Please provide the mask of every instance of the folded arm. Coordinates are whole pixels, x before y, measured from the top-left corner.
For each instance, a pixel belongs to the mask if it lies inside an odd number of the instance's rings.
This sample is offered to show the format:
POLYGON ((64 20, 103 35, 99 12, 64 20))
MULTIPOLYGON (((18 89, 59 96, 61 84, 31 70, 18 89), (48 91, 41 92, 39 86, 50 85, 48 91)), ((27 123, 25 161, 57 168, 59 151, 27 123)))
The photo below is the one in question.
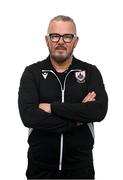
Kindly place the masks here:
POLYGON ((20 84, 18 102, 20 115, 23 123, 26 127, 33 128, 41 129, 42 130, 52 132, 56 132, 61 133, 69 130, 73 127, 75 127, 75 123, 71 122, 70 120, 66 120, 66 118, 63 119, 63 118, 51 113, 47 112, 40 108, 39 107, 39 98, 38 91, 35 79, 34 80, 34 76, 32 72, 29 68, 26 68, 22 76, 20 84))
POLYGON ((94 122, 98 122, 104 119, 105 116, 107 111, 108 101, 107 93, 106 93, 102 78, 102 77, 98 69, 94 66, 92 72, 91 70, 90 78, 88 84, 88 92, 93 92, 93 90, 96 94, 96 100, 92 100, 88 101, 88 97, 85 97, 84 100, 83 99, 81 103, 60 103, 55 102, 51 104, 51 110, 54 114, 59 116, 60 117, 69 119, 74 122, 80 122, 85 123, 94 122))

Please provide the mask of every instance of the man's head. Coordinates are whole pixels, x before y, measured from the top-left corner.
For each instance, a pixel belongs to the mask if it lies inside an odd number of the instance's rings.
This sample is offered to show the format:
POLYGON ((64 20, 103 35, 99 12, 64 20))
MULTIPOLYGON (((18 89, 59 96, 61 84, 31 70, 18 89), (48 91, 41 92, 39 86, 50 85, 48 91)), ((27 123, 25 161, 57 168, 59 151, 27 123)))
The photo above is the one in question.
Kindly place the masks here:
POLYGON ((50 21, 47 33, 47 36, 45 37, 47 45, 49 49, 50 55, 53 60, 60 64, 60 63, 64 63, 67 60, 72 57, 72 55, 73 51, 77 44, 78 40, 78 38, 76 34, 76 26, 72 18, 71 18, 67 16, 60 15, 55 17, 50 21))

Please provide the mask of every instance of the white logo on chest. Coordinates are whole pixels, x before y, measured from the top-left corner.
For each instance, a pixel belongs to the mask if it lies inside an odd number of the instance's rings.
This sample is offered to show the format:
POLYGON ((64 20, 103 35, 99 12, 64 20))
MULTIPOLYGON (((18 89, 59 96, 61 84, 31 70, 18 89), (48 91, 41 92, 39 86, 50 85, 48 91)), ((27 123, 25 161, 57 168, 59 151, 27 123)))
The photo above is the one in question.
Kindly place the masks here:
POLYGON ((49 73, 46 72, 42 73, 42 75, 44 78, 45 79, 46 79, 48 74, 49 73))
POLYGON ((84 71, 76 72, 75 71, 75 76, 77 80, 77 82, 82 83, 86 82, 85 81, 86 74, 85 69, 84 71))

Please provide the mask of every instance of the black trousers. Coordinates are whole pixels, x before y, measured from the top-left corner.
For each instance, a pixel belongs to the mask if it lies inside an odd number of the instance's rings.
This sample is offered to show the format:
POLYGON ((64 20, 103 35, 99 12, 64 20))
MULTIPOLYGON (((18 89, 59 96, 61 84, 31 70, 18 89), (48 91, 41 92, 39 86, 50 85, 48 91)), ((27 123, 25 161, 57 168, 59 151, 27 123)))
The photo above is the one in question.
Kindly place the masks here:
POLYGON ((81 169, 64 170, 59 171, 53 170, 41 170, 40 173, 30 176, 32 175, 27 175, 27 179, 33 179, 31 180, 38 179, 79 179, 86 180, 84 179, 88 180, 86 179, 90 180, 88 179, 94 180, 94 174, 95 176, 94 168, 92 167, 88 167, 84 169, 79 168, 81 169))

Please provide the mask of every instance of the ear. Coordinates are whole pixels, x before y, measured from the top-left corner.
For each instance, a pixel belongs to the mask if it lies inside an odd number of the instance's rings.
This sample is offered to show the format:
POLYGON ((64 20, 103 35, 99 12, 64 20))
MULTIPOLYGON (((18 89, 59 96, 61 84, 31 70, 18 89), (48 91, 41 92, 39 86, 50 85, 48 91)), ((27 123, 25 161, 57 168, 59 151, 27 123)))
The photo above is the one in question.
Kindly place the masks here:
POLYGON ((76 47, 79 39, 79 37, 76 37, 76 38, 74 45, 74 49, 76 47))
POLYGON ((45 36, 45 40, 48 47, 49 46, 48 37, 49 36, 45 36))

